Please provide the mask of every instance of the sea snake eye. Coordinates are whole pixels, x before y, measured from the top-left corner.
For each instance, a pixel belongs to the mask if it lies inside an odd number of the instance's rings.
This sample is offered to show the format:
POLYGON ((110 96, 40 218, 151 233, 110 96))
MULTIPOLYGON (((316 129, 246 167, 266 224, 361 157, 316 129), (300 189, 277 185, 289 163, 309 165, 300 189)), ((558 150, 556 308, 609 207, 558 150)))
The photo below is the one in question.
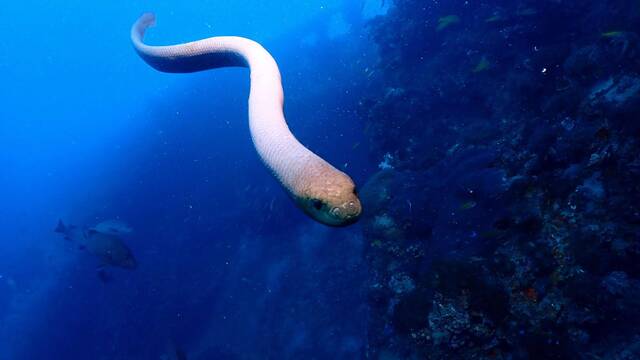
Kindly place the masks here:
POLYGON ((318 210, 322 209, 323 205, 322 201, 315 199, 313 200, 312 201, 313 207, 318 210))

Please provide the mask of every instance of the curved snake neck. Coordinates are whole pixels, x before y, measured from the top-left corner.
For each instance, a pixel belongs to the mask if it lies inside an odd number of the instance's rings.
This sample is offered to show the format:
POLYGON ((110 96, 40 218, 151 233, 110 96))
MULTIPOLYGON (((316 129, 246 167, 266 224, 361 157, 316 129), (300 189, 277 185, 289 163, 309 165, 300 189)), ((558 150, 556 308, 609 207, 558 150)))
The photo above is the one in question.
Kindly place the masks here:
POLYGON ((147 28, 155 24, 155 15, 148 13, 140 17, 131 29, 131 39, 137 52, 149 65, 162 72, 181 73, 194 72, 223 67, 246 67, 250 68, 249 124, 253 143, 261 159, 301 208, 314 219, 327 225, 342 226, 356 222, 361 213, 361 205, 356 193, 353 181, 346 175, 306 148, 296 139, 287 126, 283 112, 284 96, 279 69, 273 57, 258 43, 247 38, 229 36, 213 37, 192 42, 168 46, 150 46, 143 43, 144 34, 147 28))

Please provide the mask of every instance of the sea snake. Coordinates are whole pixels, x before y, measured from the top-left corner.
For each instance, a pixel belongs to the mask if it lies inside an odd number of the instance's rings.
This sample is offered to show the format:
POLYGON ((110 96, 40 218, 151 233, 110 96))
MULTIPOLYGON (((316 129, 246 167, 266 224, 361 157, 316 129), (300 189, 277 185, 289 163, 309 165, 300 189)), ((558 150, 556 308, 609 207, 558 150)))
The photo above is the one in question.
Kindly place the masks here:
POLYGON ((186 43, 168 46, 150 46, 143 43, 144 34, 147 28, 155 24, 155 14, 147 13, 142 15, 132 27, 131 38, 136 51, 143 60, 158 71, 173 73, 187 73, 225 67, 249 67, 251 81, 248 107, 249 111, 249 125, 253 143, 262 161, 292 197, 298 206, 313 219, 330 226, 343 226, 355 223, 361 214, 362 208, 354 183, 350 177, 337 169, 302 145, 289 130, 284 117, 283 108, 284 98, 280 72, 274 58, 258 43, 246 38, 231 36, 214 37, 186 43))

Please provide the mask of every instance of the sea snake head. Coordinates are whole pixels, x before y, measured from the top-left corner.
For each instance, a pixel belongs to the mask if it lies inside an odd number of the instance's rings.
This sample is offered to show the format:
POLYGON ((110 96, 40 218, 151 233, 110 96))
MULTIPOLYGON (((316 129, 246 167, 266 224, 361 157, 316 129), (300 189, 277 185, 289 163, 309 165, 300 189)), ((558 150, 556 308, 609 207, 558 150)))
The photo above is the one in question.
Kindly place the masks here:
POLYGON ((335 169, 331 169, 331 174, 325 174, 325 176, 314 176, 312 180, 308 180, 307 185, 301 195, 297 197, 296 201, 301 208, 310 216, 317 221, 330 226, 346 226, 355 223, 360 217, 362 210, 362 206, 357 194, 355 185, 349 176, 335 169))
POLYGON ((131 29, 131 39, 138 54, 150 65, 160 71, 185 73, 229 66, 249 66, 251 74, 251 86, 249 102, 249 122, 252 138, 257 151, 265 164, 302 209, 315 220, 330 226, 344 226, 357 222, 362 210, 353 182, 347 175, 335 168, 299 143, 287 127, 282 108, 283 104, 283 94, 280 74, 275 60, 261 45, 248 39, 236 37, 216 37, 178 45, 157 47, 144 44, 143 37, 146 29, 155 24, 155 15, 148 13, 141 16, 131 29))

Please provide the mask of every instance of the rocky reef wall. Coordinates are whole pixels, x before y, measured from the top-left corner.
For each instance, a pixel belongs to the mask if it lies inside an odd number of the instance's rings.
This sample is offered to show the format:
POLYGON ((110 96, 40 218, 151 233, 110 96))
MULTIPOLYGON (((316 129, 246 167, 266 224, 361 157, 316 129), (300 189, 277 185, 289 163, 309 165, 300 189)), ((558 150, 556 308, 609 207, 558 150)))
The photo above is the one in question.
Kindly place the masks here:
POLYGON ((591 2, 550 0, 537 1, 451 2, 396 0, 387 15, 372 20, 368 31, 378 46, 379 62, 370 72, 368 97, 362 99, 360 112, 365 121, 370 154, 381 170, 360 190, 367 209, 364 220, 366 257, 370 270, 368 289, 371 312, 367 358, 376 359, 640 359, 640 36, 640 3, 636 1, 591 2))

